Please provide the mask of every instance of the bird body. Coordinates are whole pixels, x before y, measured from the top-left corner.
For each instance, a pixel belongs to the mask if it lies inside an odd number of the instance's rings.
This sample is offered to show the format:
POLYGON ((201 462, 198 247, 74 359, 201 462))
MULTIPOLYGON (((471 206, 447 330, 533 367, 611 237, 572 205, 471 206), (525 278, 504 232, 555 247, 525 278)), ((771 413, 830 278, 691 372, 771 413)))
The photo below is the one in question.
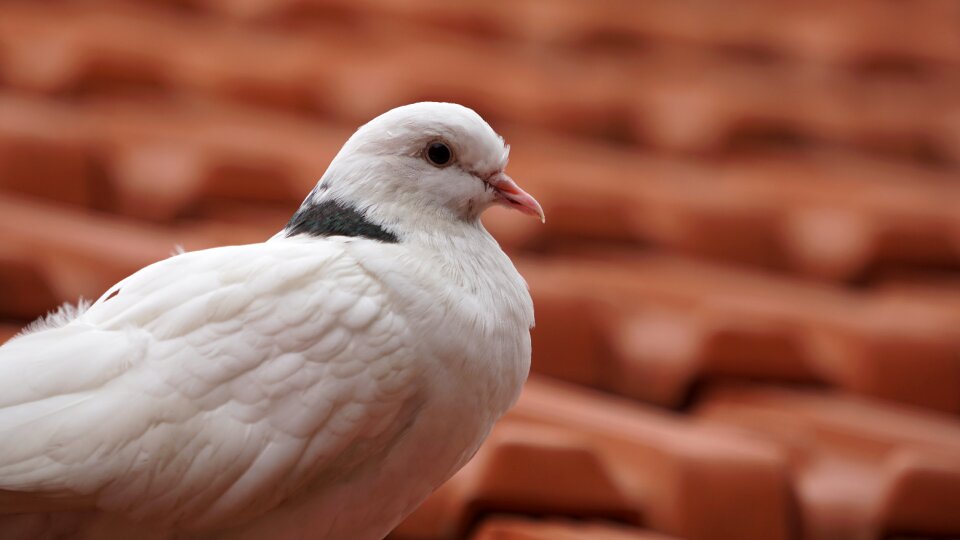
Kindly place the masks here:
POLYGON ((74 320, 15 338, 0 350, 0 538, 26 537, 259 538, 379 539, 473 456, 496 420, 514 403, 529 369, 532 304, 524 281, 479 221, 479 213, 492 203, 523 205, 531 213, 543 212, 501 172, 507 161, 503 143, 473 111, 449 104, 419 104, 391 111, 361 128, 347 144, 284 231, 265 243, 182 253, 147 267, 117 284, 74 320), (448 144, 458 172, 411 150, 448 144), (478 177, 475 166, 489 167, 478 177))

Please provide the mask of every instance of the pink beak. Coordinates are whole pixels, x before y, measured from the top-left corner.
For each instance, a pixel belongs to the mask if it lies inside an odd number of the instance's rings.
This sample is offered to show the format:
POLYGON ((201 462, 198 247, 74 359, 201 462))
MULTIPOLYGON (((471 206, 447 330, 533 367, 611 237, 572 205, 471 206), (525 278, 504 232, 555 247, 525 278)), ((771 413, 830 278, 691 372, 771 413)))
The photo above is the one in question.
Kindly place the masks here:
POLYGON ((517 210, 525 214, 539 218, 542 223, 545 223, 545 216, 541 205, 530 195, 521 189, 509 176, 502 172, 498 172, 489 178, 487 182, 493 189, 495 193, 497 203, 517 210))

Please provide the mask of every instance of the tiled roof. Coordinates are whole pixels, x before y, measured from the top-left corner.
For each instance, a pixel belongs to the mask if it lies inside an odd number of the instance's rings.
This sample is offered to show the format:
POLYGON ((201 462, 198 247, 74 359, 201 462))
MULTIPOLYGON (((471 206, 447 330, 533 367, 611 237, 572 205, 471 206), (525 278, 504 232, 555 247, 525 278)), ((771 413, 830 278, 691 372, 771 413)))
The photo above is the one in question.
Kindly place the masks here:
POLYGON ((497 426, 478 456, 393 534, 394 540, 714 540, 819 540, 960 537, 960 250, 960 5, 950 0, 736 2, 599 0, 440 1, 436 0, 106 0, 8 1, 0 3, 0 342, 61 302, 97 298, 119 279, 175 250, 260 241, 281 228, 355 126, 397 104, 426 99, 463 102, 485 115, 513 146, 509 173, 544 204, 548 225, 497 209, 484 219, 530 283, 537 310, 532 378, 516 408, 497 426))
POLYGON ((670 540, 674 538, 660 534, 606 524, 587 524, 565 521, 538 521, 520 518, 494 518, 484 521, 473 536, 473 540, 670 540))

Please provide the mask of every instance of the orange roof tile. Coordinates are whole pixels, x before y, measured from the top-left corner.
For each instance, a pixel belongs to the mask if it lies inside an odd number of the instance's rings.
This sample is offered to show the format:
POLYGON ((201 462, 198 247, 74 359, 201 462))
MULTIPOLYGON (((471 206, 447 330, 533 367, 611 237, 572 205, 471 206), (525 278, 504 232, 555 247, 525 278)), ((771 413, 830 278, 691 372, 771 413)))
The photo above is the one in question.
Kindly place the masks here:
POLYGON ((273 20, 286 16, 295 18, 310 14, 312 8, 319 17, 333 13, 402 18, 406 22, 453 28, 487 38, 503 37, 538 43, 576 47, 607 38, 627 42, 678 42, 713 48, 751 47, 820 62, 848 62, 888 56, 919 62, 942 62, 952 66, 960 63, 960 41, 949 22, 957 16, 956 7, 942 0, 882 5, 862 0, 841 5, 821 0, 816 2, 793 2, 772 6, 760 0, 743 2, 739 10, 728 10, 706 1, 679 4, 667 1, 637 3, 626 0, 608 0, 588 5, 572 0, 558 1, 534 0, 497 4, 479 1, 450 3, 433 0, 390 2, 378 0, 320 3, 315 0, 251 1, 240 4, 221 0, 189 0, 194 4, 239 18, 273 20))
POLYGON ((956 312, 920 298, 898 301, 885 296, 871 297, 772 276, 654 256, 604 254, 602 258, 524 259, 518 265, 528 280, 540 315, 534 334, 534 370, 666 405, 680 405, 694 381, 706 378, 738 376, 784 382, 821 382, 839 386, 847 390, 954 412, 960 411, 960 336, 956 312))
POLYGON ((396 538, 456 538, 478 513, 508 511, 549 515, 560 514, 619 519, 689 539, 774 539, 792 537, 785 525, 793 519, 784 474, 784 458, 770 446, 739 436, 734 432, 695 426, 671 415, 576 388, 537 379, 529 381, 517 407, 511 411, 473 461, 444 486, 396 532, 396 538))
POLYGON ((609 524, 593 523, 568 522, 557 520, 543 521, 515 518, 492 518, 483 522, 475 533, 470 537, 474 540, 670 540, 671 537, 638 529, 609 524))
POLYGON ((154 226, 86 213, 0 194, 0 255, 0 291, 4 291, 0 315, 22 318, 36 317, 64 302, 76 302, 78 298, 96 299, 116 282, 142 267, 169 256, 178 244, 189 250, 217 245, 261 241, 269 236, 255 229, 236 225, 189 225, 180 230, 154 226))
MULTIPOLYGON (((547 228, 515 218, 488 221, 509 246, 530 246, 567 238, 646 240, 674 249, 777 267, 791 267, 814 275, 832 278, 852 278, 874 265, 898 262, 960 266, 960 219, 950 202, 960 197, 960 188, 947 180, 949 176, 903 167, 888 170, 876 163, 871 169, 840 160, 813 158, 744 159, 714 167, 689 162, 654 159, 530 131, 505 130, 517 150, 510 170, 529 190, 541 197, 551 219, 547 228), (921 184, 900 182, 900 173, 929 179, 921 184)), ((0 154, 0 171, 11 189, 101 206, 111 199, 122 213, 156 219, 171 219, 210 201, 227 198, 281 204, 290 212, 310 189, 349 132, 333 124, 308 123, 238 107, 174 105, 149 101, 87 102, 80 107, 0 93, 0 138, 11 150, 0 154), (45 171, 70 180, 61 191, 28 180, 45 171), (32 156, 44 159, 40 168, 24 166, 32 156)))
POLYGON ((18 324, 0 323, 0 344, 2 344, 19 333, 23 326, 23 325, 18 324))
MULTIPOLYGON (((137 217, 164 220, 173 219, 198 203, 198 199, 225 198, 255 201, 259 204, 282 203, 292 212, 314 184, 348 134, 344 130, 293 121, 260 113, 210 105, 201 107, 177 106, 157 102, 115 101, 72 106, 2 93, 0 97, 0 141, 25 141, 43 148, 65 147, 98 165, 64 171, 66 178, 99 194, 110 193, 91 202, 95 207, 114 202, 118 211, 137 217)), ((60 156, 48 153, 49 157, 59 160, 60 156)))
POLYGON ((796 473, 797 494, 804 509, 805 530, 817 537, 839 537, 870 531, 881 537, 904 533, 928 535, 948 535, 960 530, 960 521, 953 503, 960 494, 960 427, 954 417, 941 417, 908 409, 901 409, 850 397, 792 392, 782 389, 746 388, 727 388, 708 393, 696 409, 696 415, 708 421, 741 426, 762 438, 775 441, 791 452, 796 473))
MULTIPOLYGON (((87 93, 135 84, 161 91, 168 88, 296 110, 320 110, 354 120, 368 118, 398 104, 434 96, 464 102, 496 116, 544 126, 583 132, 634 130, 636 138, 668 148, 698 151, 715 149, 746 133, 788 132, 813 139, 908 151, 933 147, 957 160, 959 147, 953 142, 960 106, 953 83, 945 82, 940 91, 928 85, 820 73, 818 77, 805 76, 801 70, 725 60, 717 57, 647 51, 642 57, 603 55, 600 61, 561 60, 547 63, 521 49, 455 38, 407 40, 379 26, 351 33, 333 30, 281 33, 262 28, 242 32, 215 19, 185 18, 167 12, 122 4, 80 9, 71 5, 42 9, 16 3, 3 7, 0 37, 6 35, 6 80, 27 88, 87 93), (478 72, 498 84, 477 85, 472 74, 478 72)), ((566 11, 537 6, 534 10, 569 14, 579 11, 568 4, 566 11)), ((825 24, 815 13, 803 13, 807 23, 825 24)), ((578 18, 567 22, 583 27, 592 19, 578 18)), ((620 22, 623 14, 610 12, 620 22)))

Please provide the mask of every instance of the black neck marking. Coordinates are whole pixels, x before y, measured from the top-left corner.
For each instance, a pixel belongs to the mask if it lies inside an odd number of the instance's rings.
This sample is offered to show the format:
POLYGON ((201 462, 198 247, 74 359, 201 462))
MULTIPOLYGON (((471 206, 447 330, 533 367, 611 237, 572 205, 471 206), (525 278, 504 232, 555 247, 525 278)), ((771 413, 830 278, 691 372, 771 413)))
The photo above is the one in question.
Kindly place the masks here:
POLYGON ((314 237, 333 236, 361 237, 388 243, 397 243, 398 239, 396 235, 369 221, 362 213, 351 207, 334 200, 325 200, 318 203, 306 205, 300 208, 287 225, 285 229, 287 238, 304 233, 314 237))

